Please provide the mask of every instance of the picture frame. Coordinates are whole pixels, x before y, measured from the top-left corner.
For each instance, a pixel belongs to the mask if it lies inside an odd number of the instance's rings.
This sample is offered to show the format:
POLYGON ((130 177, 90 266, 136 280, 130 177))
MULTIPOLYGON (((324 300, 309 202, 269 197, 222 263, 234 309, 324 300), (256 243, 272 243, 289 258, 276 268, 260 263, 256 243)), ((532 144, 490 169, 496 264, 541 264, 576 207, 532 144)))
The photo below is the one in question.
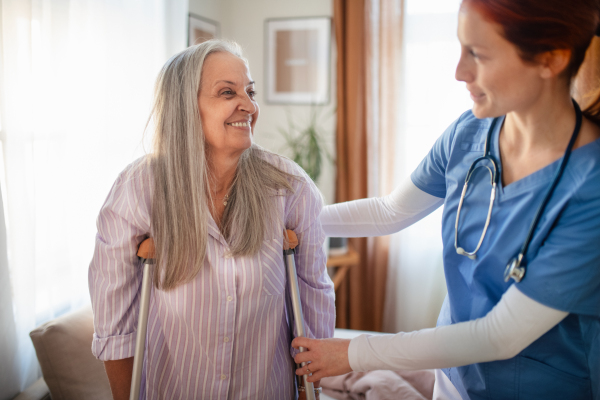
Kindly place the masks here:
POLYGON ((201 43, 207 40, 220 37, 220 24, 216 21, 191 13, 188 14, 188 46, 190 46, 201 43))
POLYGON ((266 19, 265 24, 265 68, 266 102, 272 104, 312 104, 321 105, 329 103, 331 51, 331 17, 305 17, 303 18, 288 18, 266 19))

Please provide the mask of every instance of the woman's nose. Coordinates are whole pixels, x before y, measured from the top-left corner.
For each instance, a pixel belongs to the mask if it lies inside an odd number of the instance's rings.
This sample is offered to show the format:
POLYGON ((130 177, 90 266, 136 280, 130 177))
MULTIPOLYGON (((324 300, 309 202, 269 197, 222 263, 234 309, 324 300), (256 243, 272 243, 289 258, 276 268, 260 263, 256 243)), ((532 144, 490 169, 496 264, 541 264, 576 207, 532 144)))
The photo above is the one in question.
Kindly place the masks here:
POLYGON ((466 82, 468 83, 472 81, 474 76, 470 68, 468 60, 466 60, 463 51, 460 58, 456 68, 455 75, 455 79, 458 81, 466 82))
POLYGON ((254 114, 256 112, 257 108, 257 107, 254 100, 248 94, 245 94, 241 95, 241 100, 240 107, 239 105, 240 110, 244 111, 250 114, 254 114))

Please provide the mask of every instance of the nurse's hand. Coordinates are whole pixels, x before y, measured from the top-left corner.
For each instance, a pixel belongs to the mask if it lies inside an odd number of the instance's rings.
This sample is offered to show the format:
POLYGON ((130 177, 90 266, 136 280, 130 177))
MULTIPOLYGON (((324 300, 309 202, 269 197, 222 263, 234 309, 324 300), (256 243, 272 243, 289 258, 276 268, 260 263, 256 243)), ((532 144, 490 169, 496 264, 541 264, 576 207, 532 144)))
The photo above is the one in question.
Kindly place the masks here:
POLYGON ((312 339, 300 337, 293 340, 292 345, 294 348, 305 347, 305 351, 297 354, 294 359, 296 363, 309 362, 311 363, 296 370, 296 374, 301 376, 307 373, 307 367, 312 375, 308 377, 308 382, 315 382, 325 377, 340 375, 353 371, 350 366, 348 357, 349 339, 312 339))

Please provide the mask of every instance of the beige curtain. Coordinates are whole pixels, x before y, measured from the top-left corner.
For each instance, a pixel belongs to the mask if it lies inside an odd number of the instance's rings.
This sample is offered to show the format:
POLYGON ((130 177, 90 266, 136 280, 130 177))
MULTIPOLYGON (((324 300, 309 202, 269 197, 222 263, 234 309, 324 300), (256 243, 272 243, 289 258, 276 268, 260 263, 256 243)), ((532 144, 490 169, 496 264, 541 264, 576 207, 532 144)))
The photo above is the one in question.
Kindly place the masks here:
MULTIPOLYGON (((397 124, 396 101, 400 74, 402 19, 403 0, 334 0, 334 20, 338 53, 337 78, 337 170, 336 201, 340 202, 388 194, 392 190, 394 159, 394 128, 397 124)), ((342 310, 338 304, 337 327, 381 331, 385 292, 389 243, 388 237, 366 239, 351 239, 350 243, 361 255, 361 265, 350 269, 349 278, 338 290, 338 298, 347 298, 347 307, 342 310)))

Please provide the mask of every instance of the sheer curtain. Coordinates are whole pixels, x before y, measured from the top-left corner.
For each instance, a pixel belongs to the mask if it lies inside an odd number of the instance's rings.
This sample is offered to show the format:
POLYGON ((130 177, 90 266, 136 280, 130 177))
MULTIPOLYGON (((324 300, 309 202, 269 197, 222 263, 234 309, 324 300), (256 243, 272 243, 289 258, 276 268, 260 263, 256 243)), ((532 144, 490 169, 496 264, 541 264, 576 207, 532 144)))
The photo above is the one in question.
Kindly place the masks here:
POLYGON ((187 0, 1 0, 0 96, 2 156, 2 192, 6 194, 4 207, 7 213, 8 267, 12 292, 12 309, 17 343, 2 343, 18 349, 13 370, 18 371, 18 385, 21 390, 39 376, 37 362, 28 334, 35 326, 88 302, 87 269, 93 251, 96 215, 119 171, 145 151, 142 136, 150 109, 154 78, 168 57, 185 47, 187 26, 187 0))
MULTIPOLYGON (((396 152, 394 178, 396 185, 410 175, 448 125, 471 107, 472 103, 463 84, 454 79, 454 71, 460 55, 460 46, 456 37, 457 17, 460 0, 405 0, 403 36, 402 78, 398 110, 399 121, 396 131, 396 152)), ((431 215, 409 228, 392 236, 390 242, 389 264, 383 329, 388 332, 409 331, 434 326, 445 295, 445 285, 442 266, 441 215, 440 208, 431 215)))
MULTIPOLYGON (((396 156, 394 152, 397 134, 396 129, 398 125, 397 103, 400 95, 402 55, 403 5, 405 0, 370 0, 367 4, 368 27, 366 37, 368 42, 367 49, 366 77, 366 116, 368 197, 376 197, 386 195, 393 190, 394 167, 396 156)), ((374 289, 369 312, 372 316, 372 330, 381 331, 383 324, 385 292, 380 289, 386 286, 390 236, 367 238, 368 278, 374 289)))

